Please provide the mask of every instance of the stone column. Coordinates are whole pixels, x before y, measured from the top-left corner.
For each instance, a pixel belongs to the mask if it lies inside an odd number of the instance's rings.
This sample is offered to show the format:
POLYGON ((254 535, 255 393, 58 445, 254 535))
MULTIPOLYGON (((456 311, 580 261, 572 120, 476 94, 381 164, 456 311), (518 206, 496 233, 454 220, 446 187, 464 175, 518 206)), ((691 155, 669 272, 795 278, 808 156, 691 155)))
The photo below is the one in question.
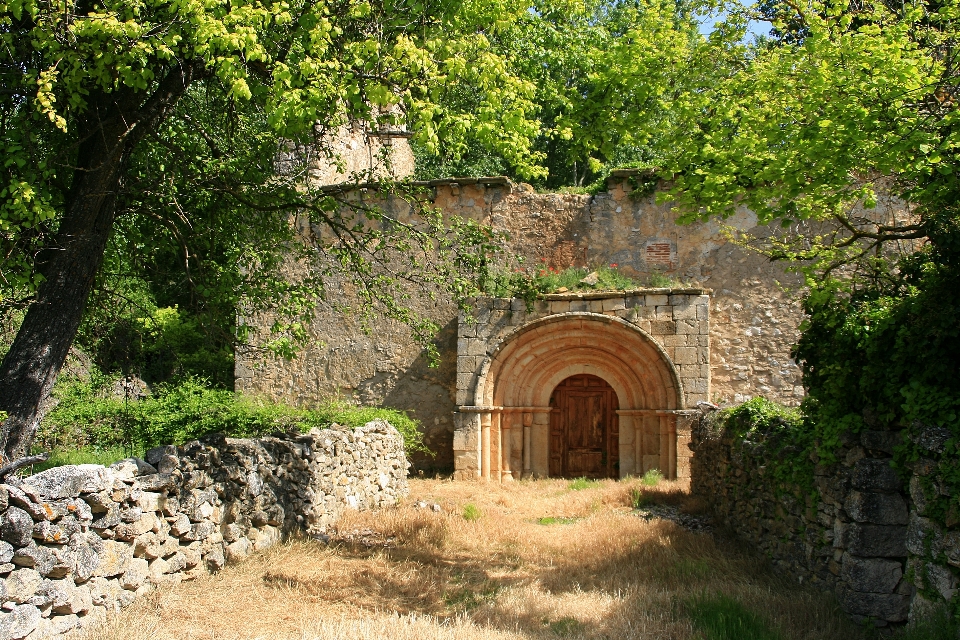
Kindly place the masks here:
POLYGON ((489 480, 491 476, 491 425, 492 417, 489 411, 480 412, 481 438, 481 478, 485 480, 489 480))
POLYGON ((500 422, 501 434, 501 449, 502 453, 501 470, 501 481, 508 481, 513 480, 511 459, 512 455, 512 424, 516 414, 505 410, 501 414, 500 422))
POLYGON ((636 443, 637 437, 633 416, 628 412, 617 410, 619 425, 619 477, 623 478, 630 475, 636 474, 639 469, 636 443))
POLYGON ((529 478, 532 474, 532 435, 533 413, 525 412, 522 419, 523 423, 523 478, 529 478))
POLYGON ((549 408, 538 408, 534 411, 531 438, 531 469, 533 476, 543 478, 549 476, 549 444, 550 428, 549 424, 550 414, 549 408))

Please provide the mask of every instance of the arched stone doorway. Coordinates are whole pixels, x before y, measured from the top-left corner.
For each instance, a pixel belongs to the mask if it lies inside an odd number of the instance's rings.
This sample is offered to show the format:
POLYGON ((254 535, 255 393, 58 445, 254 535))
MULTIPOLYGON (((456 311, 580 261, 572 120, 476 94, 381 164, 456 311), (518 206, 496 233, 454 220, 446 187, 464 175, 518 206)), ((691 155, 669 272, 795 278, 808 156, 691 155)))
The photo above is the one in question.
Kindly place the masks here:
POLYGON ((605 381, 617 399, 615 444, 610 442, 602 472, 615 476, 638 475, 655 468, 669 478, 686 475, 687 450, 678 465, 677 437, 678 421, 684 422, 685 395, 680 375, 663 346, 634 324, 609 313, 567 312, 538 318, 503 334, 502 339, 481 344, 482 337, 462 341, 461 359, 478 362, 476 373, 471 376, 458 374, 458 388, 469 382, 458 415, 458 427, 454 435, 455 477, 498 480, 573 474, 568 470, 551 469, 551 459, 557 452, 551 449, 551 398, 560 384, 574 376, 592 376, 605 381), (474 344, 483 345, 483 356, 471 352, 474 344), (615 454, 616 466, 610 466, 615 454))
POLYGON ((614 478, 619 477, 619 424, 618 417, 619 403, 615 390, 602 378, 589 374, 581 374, 568 377, 554 388, 550 401, 550 454, 549 477, 561 477, 614 478))

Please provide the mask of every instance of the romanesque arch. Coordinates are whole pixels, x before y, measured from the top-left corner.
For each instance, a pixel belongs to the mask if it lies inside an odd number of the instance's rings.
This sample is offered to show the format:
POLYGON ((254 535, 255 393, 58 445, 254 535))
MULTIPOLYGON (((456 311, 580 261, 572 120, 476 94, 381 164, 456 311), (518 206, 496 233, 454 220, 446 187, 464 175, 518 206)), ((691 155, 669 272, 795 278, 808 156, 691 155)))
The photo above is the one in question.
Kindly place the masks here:
POLYGON ((543 318, 521 326, 501 340, 486 356, 476 378, 471 405, 461 407, 461 412, 474 413, 479 419, 477 450, 479 476, 491 479, 549 475, 549 435, 551 394, 560 382, 578 374, 589 374, 601 378, 615 390, 619 403, 617 414, 619 422, 619 477, 657 468, 668 477, 676 477, 676 414, 684 409, 684 393, 678 372, 661 346, 645 332, 618 317, 596 313, 565 313, 543 318))

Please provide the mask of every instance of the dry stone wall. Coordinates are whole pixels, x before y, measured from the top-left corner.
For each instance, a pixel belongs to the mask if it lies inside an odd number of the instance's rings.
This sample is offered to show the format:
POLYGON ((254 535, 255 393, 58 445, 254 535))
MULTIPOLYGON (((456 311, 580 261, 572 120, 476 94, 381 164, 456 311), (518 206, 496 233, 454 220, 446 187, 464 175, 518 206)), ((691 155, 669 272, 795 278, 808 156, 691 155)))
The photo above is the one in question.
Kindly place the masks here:
POLYGON ((761 438, 737 437, 714 430, 710 419, 703 419, 693 431, 692 492, 706 498, 718 520, 765 552, 776 564, 803 581, 834 591, 842 608, 854 618, 881 626, 924 617, 936 606, 954 602, 960 574, 960 517, 940 521, 927 510, 935 495, 947 490, 941 479, 951 466, 940 458, 946 438, 928 437, 929 453, 900 474, 892 465, 894 450, 900 443, 901 432, 866 430, 858 434, 847 434, 835 454, 837 463, 815 465, 812 487, 788 486, 776 481, 771 468, 784 460, 771 460, 767 444, 761 438))
POLYGON ((270 546, 291 530, 320 537, 345 508, 369 509, 394 504, 407 492, 407 462, 400 433, 382 420, 355 429, 314 430, 307 434, 249 440, 213 436, 178 447, 168 446, 148 451, 146 460, 128 459, 107 467, 96 465, 62 466, 0 485, 0 615, 0 639, 47 638, 93 624, 159 585, 178 583, 270 546))

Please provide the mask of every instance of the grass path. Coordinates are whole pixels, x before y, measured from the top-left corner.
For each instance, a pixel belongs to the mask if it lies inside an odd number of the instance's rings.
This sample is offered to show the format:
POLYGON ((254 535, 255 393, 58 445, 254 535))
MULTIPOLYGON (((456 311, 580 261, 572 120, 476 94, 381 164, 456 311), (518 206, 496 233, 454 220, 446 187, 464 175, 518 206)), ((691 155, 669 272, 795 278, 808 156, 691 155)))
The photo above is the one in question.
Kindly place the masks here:
POLYGON ((672 483, 662 482, 652 489, 637 482, 572 483, 558 480, 519 482, 503 485, 413 479, 410 498, 400 507, 373 513, 350 513, 343 519, 331 546, 297 539, 210 576, 153 593, 112 620, 89 640, 174 638, 216 640, 262 639, 483 640, 575 638, 703 640, 857 640, 861 632, 844 618, 831 597, 788 581, 742 543, 686 530, 666 520, 644 520, 630 507, 637 491, 646 492, 645 500, 676 505, 683 511, 696 511, 697 504, 672 483))

